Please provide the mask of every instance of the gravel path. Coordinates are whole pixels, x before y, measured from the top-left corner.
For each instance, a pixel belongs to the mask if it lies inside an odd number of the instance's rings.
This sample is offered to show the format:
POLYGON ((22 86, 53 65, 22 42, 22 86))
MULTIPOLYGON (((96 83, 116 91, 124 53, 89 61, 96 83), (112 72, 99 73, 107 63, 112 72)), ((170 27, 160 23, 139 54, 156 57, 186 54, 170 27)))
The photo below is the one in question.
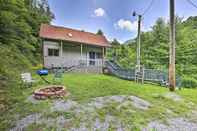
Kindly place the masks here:
MULTIPOLYGON (((109 114, 105 114, 103 119, 101 120, 97 111, 108 107, 112 104, 116 103, 115 110, 119 111, 121 109, 125 109, 125 107, 129 109, 132 113, 136 113, 132 109, 137 109, 143 111, 148 110, 152 105, 151 103, 143 99, 136 96, 116 95, 118 96, 108 96, 92 98, 90 102, 81 104, 71 100, 54 100, 53 103, 48 111, 52 113, 57 112, 70 113, 75 115, 70 118, 67 118, 63 115, 58 116, 55 118, 47 118, 42 114, 32 114, 27 116, 16 122, 15 127, 9 131, 15 131, 24 130, 30 125, 35 123, 38 124, 47 124, 48 127, 56 126, 59 131, 65 128, 71 131, 85 131, 89 130, 96 131, 96 130, 107 131, 112 128, 118 131, 123 131, 131 129, 132 125, 124 125, 126 124, 117 117, 119 116, 114 116, 109 114)), ((175 119, 171 119, 167 120, 167 124, 164 124, 158 121, 154 121, 149 123, 146 128, 142 129, 142 131, 148 131, 152 130, 161 131, 197 131, 197 123, 190 122, 189 120, 181 118, 177 118, 175 119)), ((172 94, 165 94, 164 96, 170 99, 181 102, 182 98, 176 95, 172 94)), ((30 97, 29 96, 28 101, 36 104, 39 103, 30 97)))

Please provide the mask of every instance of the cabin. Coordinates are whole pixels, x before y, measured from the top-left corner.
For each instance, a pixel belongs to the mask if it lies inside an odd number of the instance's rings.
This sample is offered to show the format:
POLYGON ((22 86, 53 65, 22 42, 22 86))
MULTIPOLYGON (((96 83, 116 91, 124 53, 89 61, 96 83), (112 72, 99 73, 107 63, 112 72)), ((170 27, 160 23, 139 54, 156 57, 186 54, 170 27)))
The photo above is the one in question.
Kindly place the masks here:
POLYGON ((44 67, 48 69, 57 68, 71 69, 72 68, 81 72, 93 72, 102 73, 102 70, 104 65, 106 53, 106 49, 110 47, 110 45, 105 36, 99 35, 93 33, 62 27, 45 24, 42 24, 41 26, 39 35, 42 40, 43 63, 44 67))

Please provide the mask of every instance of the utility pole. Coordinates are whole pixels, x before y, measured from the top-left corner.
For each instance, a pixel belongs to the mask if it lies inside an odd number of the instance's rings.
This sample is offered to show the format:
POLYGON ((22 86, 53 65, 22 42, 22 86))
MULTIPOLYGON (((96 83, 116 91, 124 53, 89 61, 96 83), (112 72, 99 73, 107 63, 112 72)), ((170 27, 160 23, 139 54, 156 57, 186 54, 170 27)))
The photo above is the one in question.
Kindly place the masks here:
POLYGON ((137 64, 138 68, 140 68, 141 62, 140 63, 141 53, 141 25, 142 15, 138 15, 138 35, 137 42, 138 40, 137 45, 137 64))
POLYGON ((176 49, 176 40, 175 36, 176 38, 175 22, 175 0, 170 0, 170 36, 169 51, 169 87, 170 91, 174 91, 176 86, 176 82, 175 67, 175 63, 176 51, 175 47, 176 49))
POLYGON ((138 69, 139 70, 140 70, 140 66, 141 64, 140 60, 141 56, 141 27, 142 15, 137 14, 135 13, 137 12, 133 12, 133 16, 137 16, 136 15, 138 16, 138 27, 137 42, 137 54, 136 61, 136 65, 138 69))
POLYGON ((144 69, 141 65, 141 27, 142 15, 138 14, 136 14, 136 11, 135 13, 134 11, 133 16, 137 16, 136 15, 138 16, 138 27, 137 42, 137 53, 136 62, 135 77, 135 81, 138 83, 140 79, 141 83, 145 82, 144 81, 144 69))

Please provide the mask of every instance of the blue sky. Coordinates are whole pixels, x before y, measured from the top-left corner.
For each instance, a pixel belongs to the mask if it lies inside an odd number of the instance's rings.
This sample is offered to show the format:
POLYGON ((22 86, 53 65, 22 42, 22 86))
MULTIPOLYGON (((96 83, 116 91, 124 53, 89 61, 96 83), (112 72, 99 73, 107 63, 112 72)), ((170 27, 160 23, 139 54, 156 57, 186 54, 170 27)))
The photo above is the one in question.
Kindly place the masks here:
MULTIPOLYGON (((97 32, 98 29, 102 29, 108 40, 115 38, 122 42, 135 37, 136 35, 137 18, 132 16, 132 12, 135 11, 142 14, 149 4, 151 0, 48 0, 51 9, 55 16, 55 18, 52 22, 53 25, 63 26, 66 27, 83 30, 90 32, 97 32)), ((155 22, 158 17, 162 17, 168 20, 169 13, 168 11, 169 5, 169 0, 155 0, 152 7, 150 9, 146 14, 143 19, 143 31, 148 31, 155 22)), ((189 16, 197 16, 197 9, 188 3, 187 4, 187 0, 176 0, 176 15, 186 18, 189 16)), ((197 0, 193 0, 194 2, 197 0)))

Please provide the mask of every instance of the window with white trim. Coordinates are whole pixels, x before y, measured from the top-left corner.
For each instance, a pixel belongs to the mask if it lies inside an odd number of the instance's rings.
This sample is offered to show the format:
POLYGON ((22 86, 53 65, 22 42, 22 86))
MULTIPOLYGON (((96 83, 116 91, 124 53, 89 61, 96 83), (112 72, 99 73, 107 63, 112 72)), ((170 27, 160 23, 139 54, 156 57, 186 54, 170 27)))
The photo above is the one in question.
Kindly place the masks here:
POLYGON ((56 49, 48 48, 48 56, 53 56, 58 57, 59 55, 59 49, 56 49))

